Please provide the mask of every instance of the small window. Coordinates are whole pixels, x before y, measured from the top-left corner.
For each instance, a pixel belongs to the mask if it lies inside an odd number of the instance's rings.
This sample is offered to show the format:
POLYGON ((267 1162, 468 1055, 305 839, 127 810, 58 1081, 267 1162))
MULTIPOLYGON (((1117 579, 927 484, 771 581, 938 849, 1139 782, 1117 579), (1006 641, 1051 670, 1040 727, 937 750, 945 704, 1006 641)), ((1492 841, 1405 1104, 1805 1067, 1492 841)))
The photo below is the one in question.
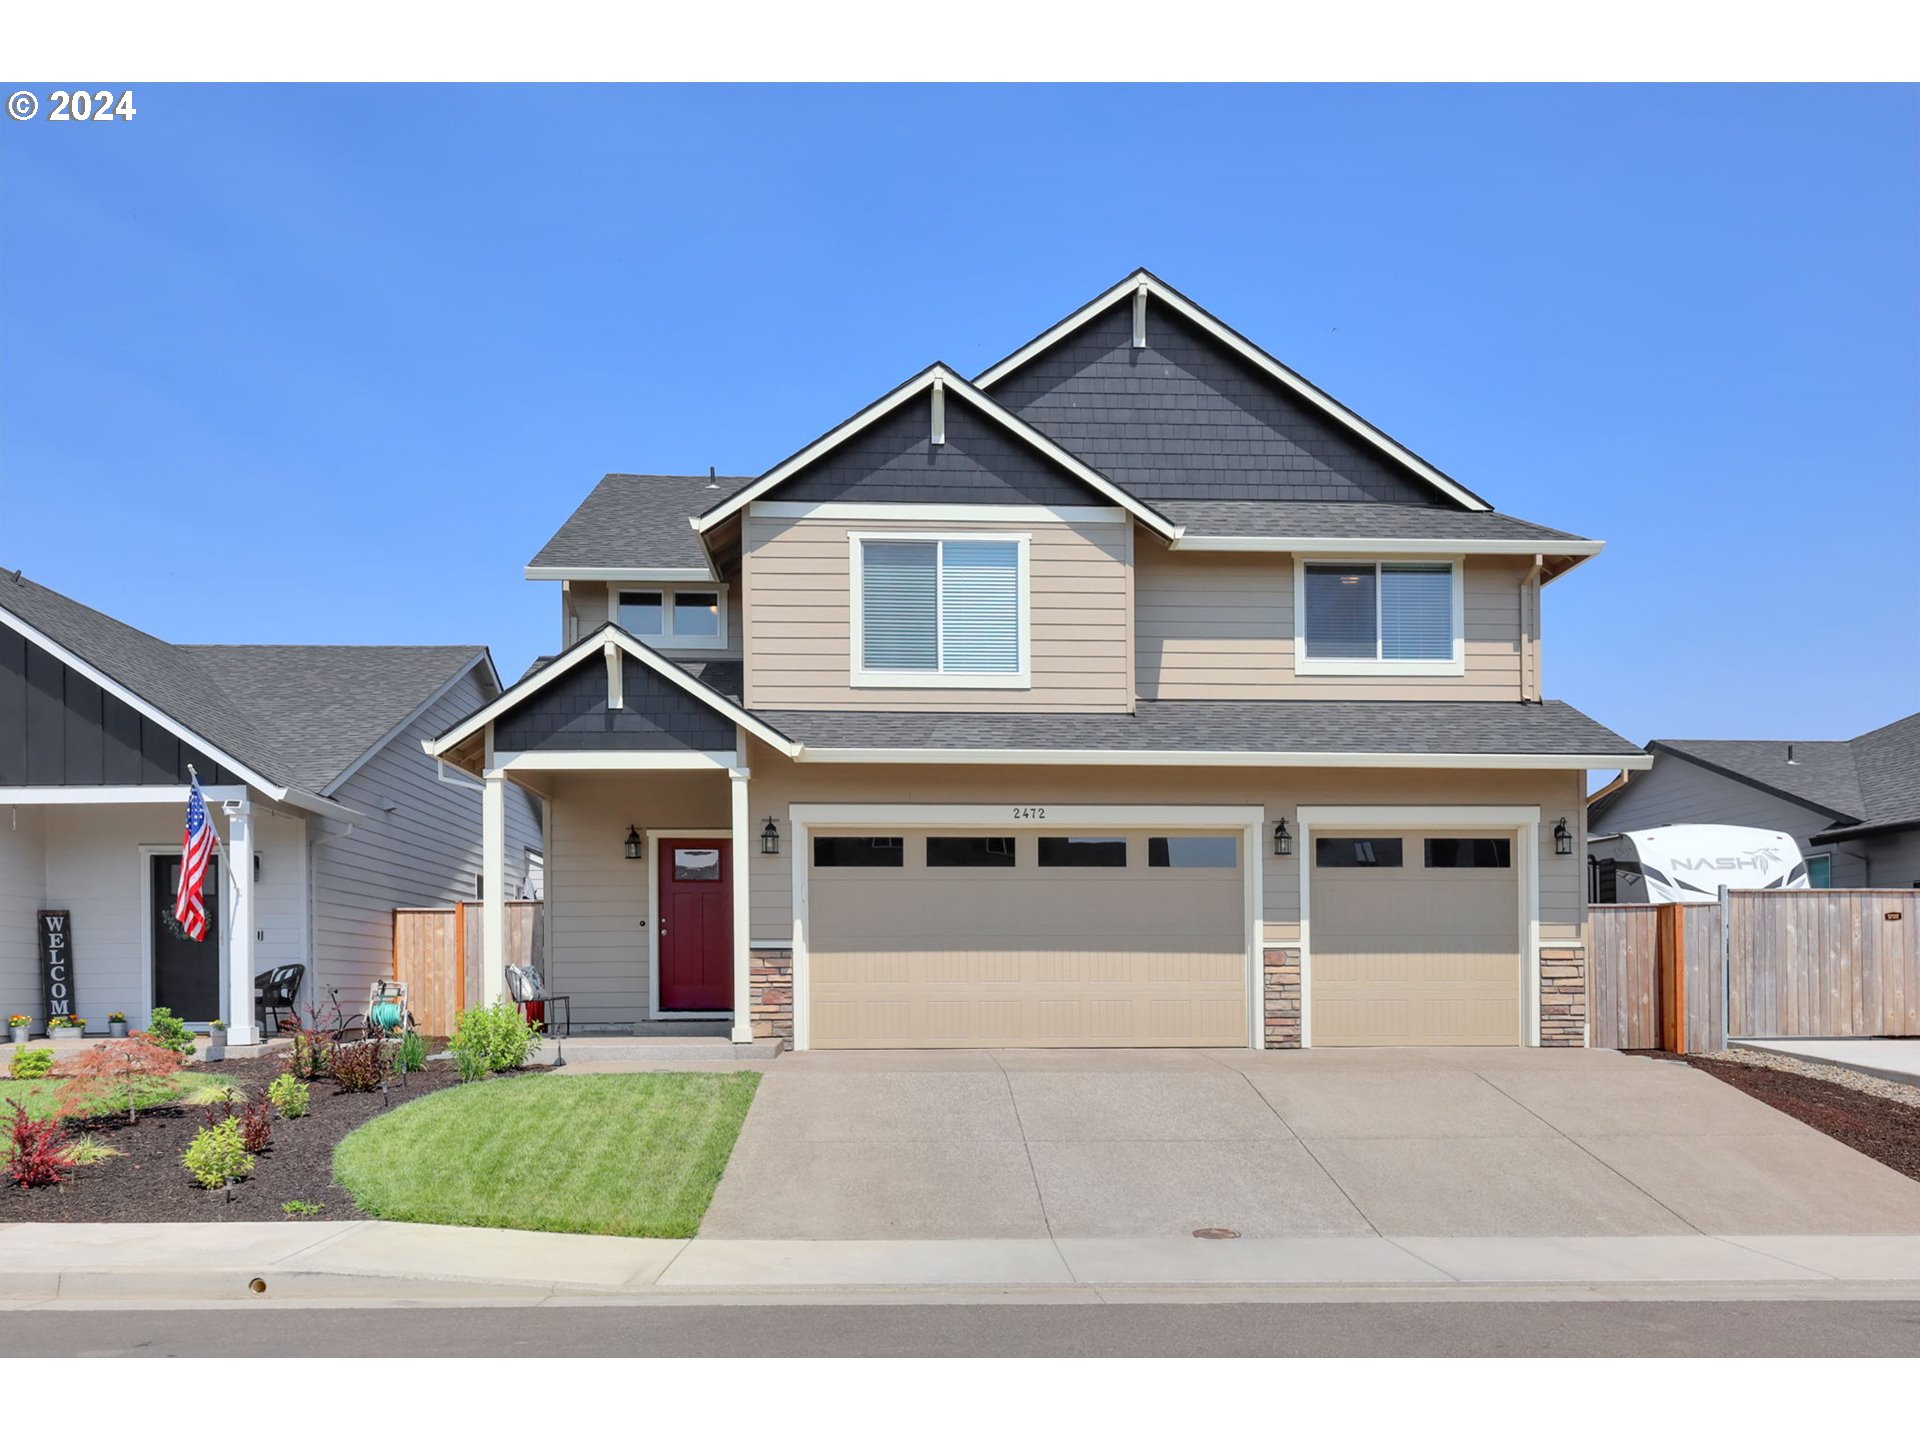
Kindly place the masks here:
POLYGON ((1822 889, 1831 888, 1831 855, 1821 854, 1805 856, 1809 888, 1822 889))
POLYGON ((712 638, 720 635, 719 595, 715 592, 680 591, 674 595, 672 633, 677 638, 712 638))
POLYGON ((1171 837, 1151 837, 1148 841, 1148 864, 1150 868, 1195 869, 1233 869, 1238 863, 1237 840, 1231 836, 1175 836, 1171 837))
POLYGON ((1125 868, 1127 861, 1127 843, 1124 837, 1079 837, 1043 836, 1038 839, 1038 863, 1043 868, 1125 868))
POLYGON ((676 881, 719 881, 721 877, 720 854, 717 848, 675 847, 673 855, 673 876, 676 881))
POLYGON ((1357 562, 1333 564, 1309 563, 1304 566, 1303 656, 1308 661, 1449 662, 1455 660, 1453 570, 1451 562, 1357 562))
POLYGON ((813 861, 817 868, 904 868, 904 839, 899 836, 816 836, 813 841, 813 861))
POLYGON ((1012 868, 1016 862, 1015 837, 932 836, 927 838, 926 863, 931 868, 1012 868))
POLYGON ((631 634, 642 638, 659 637, 664 634, 664 618, 663 595, 658 592, 621 592, 618 608, 618 623, 631 634))
POLYGON ((1398 837, 1370 838, 1338 837, 1322 837, 1315 840, 1315 862, 1319 868, 1401 868, 1403 861, 1403 841, 1398 837))
POLYGON ((1491 838, 1432 838, 1424 841, 1424 863, 1426 868, 1511 868, 1511 839, 1495 837, 1491 838))

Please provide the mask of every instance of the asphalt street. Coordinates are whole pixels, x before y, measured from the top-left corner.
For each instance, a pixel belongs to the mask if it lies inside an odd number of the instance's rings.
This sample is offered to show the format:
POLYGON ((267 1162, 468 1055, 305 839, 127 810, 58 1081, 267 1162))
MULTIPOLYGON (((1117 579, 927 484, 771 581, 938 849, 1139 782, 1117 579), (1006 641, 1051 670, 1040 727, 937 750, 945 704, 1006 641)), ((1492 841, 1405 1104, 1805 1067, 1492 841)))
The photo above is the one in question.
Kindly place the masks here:
POLYGON ((1670 1357, 1920 1356, 1920 1303, 1865 1301, 1671 1301, 1345 1303, 589 1306, 333 1309, 279 1309, 272 1324, 256 1308, 0 1312, 0 1355, 15 1357, 181 1356, 922 1357, 1348 1357, 1670 1357))

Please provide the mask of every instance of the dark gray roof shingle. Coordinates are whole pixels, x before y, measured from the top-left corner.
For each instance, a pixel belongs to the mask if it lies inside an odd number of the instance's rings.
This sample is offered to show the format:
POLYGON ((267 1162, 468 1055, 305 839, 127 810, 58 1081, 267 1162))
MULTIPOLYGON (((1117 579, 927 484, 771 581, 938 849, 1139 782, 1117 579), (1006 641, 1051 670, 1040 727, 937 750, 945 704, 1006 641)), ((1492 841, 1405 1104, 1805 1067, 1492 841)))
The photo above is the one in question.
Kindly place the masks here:
POLYGON ((1537 541, 1543 544, 1584 538, 1493 512, 1477 512, 1436 506, 1375 502, 1161 500, 1156 507, 1194 536, 1389 539, 1472 539, 1537 541))
POLYGON ((752 478, 609 473, 600 482, 531 561, 529 567, 708 568, 707 556, 689 520, 753 482, 752 478))
POLYGON ((1633 744, 1562 702, 1298 701, 1142 701, 1134 713, 926 713, 763 710, 754 713, 786 735, 812 748, 1089 750, 1155 752, 1186 751, 1297 753, 1626 756, 1642 754, 1633 744))

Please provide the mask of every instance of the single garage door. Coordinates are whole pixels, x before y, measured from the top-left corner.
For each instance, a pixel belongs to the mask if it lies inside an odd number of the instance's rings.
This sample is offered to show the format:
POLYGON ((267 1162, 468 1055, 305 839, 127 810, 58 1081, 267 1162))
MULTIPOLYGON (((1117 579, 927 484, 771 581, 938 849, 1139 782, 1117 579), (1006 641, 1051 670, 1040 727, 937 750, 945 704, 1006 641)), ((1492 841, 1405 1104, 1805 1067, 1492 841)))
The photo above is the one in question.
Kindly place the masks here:
POLYGON ((819 1048, 1242 1046, 1248 1044, 1248 964, 1240 835, 1115 829, 1009 830, 996 834, 977 831, 813 832, 808 859, 809 1044, 819 1048))
POLYGON ((1521 955, 1518 874, 1512 836, 1465 832, 1315 833, 1310 875, 1311 1043, 1316 1046, 1403 1045, 1513 1045, 1521 1043, 1521 955))

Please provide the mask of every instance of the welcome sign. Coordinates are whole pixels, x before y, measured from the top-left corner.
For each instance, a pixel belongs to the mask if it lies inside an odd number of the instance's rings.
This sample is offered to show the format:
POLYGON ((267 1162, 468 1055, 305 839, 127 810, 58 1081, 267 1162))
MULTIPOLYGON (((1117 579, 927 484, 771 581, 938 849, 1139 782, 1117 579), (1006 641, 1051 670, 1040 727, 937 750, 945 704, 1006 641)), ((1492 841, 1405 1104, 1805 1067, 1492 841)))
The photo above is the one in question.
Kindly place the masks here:
POLYGON ((74 1013, 75 1004, 70 911, 64 910, 44 910, 38 912, 38 939, 43 996, 47 1018, 74 1013))

